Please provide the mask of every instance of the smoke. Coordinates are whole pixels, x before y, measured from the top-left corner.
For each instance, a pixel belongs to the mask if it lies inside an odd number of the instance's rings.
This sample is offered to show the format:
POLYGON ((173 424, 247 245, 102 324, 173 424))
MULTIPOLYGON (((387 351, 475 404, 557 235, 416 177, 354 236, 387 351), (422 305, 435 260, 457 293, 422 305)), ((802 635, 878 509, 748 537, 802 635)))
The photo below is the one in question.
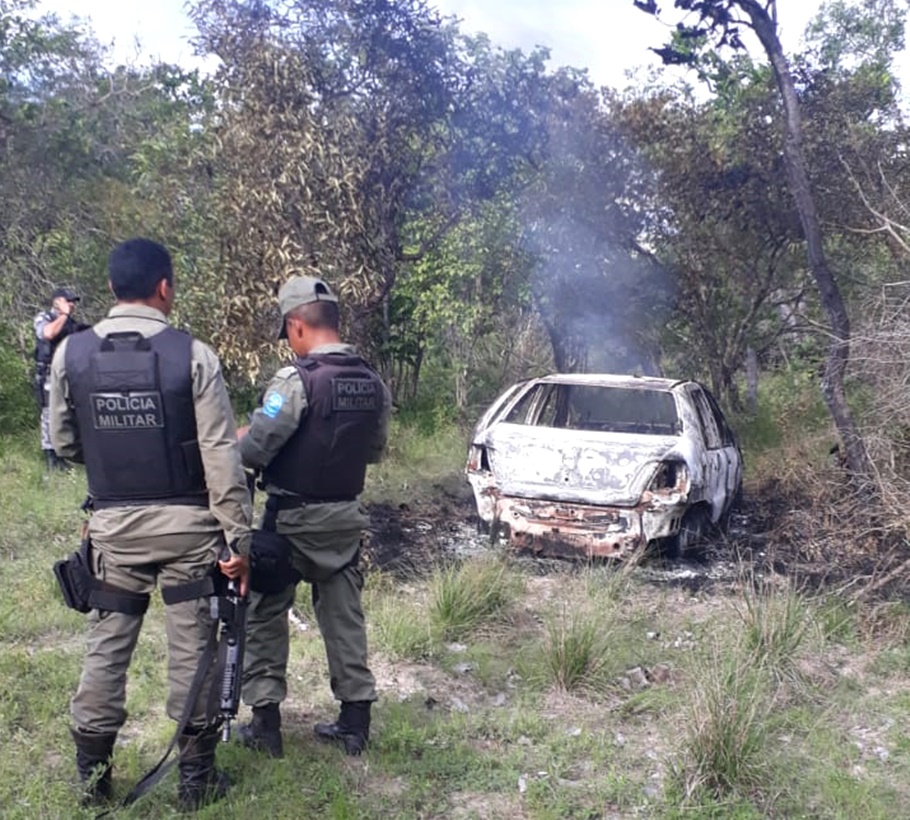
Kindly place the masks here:
POLYGON ((550 336, 558 370, 657 374, 660 332, 671 308, 673 291, 671 275, 639 246, 644 217, 637 206, 635 190, 644 173, 637 159, 609 122, 608 115, 590 89, 581 88, 574 97, 562 101, 561 110, 549 118, 547 156, 540 176, 523 201, 523 244, 536 261, 532 282, 534 301, 550 336))

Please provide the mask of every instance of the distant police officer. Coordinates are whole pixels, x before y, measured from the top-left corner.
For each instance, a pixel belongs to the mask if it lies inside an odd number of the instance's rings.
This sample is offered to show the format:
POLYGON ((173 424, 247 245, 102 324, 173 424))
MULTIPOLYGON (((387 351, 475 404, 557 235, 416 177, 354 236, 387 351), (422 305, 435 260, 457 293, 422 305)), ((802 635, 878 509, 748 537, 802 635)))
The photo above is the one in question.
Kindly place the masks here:
POLYGON ((55 350, 64 339, 72 333, 85 329, 88 325, 74 321, 73 314, 80 298, 73 290, 60 286, 51 293, 51 308, 36 315, 33 322, 36 341, 34 353, 35 364, 34 381, 35 392, 40 410, 41 442, 43 452, 49 469, 66 469, 66 463, 56 456, 51 443, 48 424, 49 415, 48 404, 49 377, 51 364, 55 350))
MULTIPOLYGON (((118 301, 105 318, 88 331, 66 338, 54 359, 51 372, 50 433, 57 454, 84 464, 94 511, 89 524, 94 574, 129 600, 145 597, 161 583, 168 645, 169 716, 179 720, 211 629, 209 600, 200 589, 226 541, 242 554, 248 551, 252 511, 237 444, 233 414, 217 357, 209 347, 167 324, 175 295, 171 258, 163 247, 147 239, 131 239, 115 247, 109 258, 110 287, 118 301)), ((125 721, 126 675, 142 624, 144 607, 121 607, 116 599, 109 608, 90 612, 90 635, 81 680, 71 705, 77 764, 87 803, 107 798, 111 791, 110 759, 117 733, 125 721)), ((180 752, 178 796, 182 808, 191 810, 225 793, 227 778, 213 766, 219 733, 207 724, 208 677, 191 707, 186 730, 178 739, 180 752)), ((245 587, 248 579, 245 555, 235 554, 222 566, 245 587)))
MULTIPOLYGON (((284 322, 279 338, 286 338, 297 357, 293 365, 280 369, 272 380, 248 428, 241 428, 241 452, 245 466, 261 471, 268 498, 262 527, 286 535, 292 546, 291 562, 301 577, 311 583, 314 609, 325 645, 333 694, 342 703, 335 723, 316 724, 315 731, 320 739, 341 741, 348 755, 360 755, 369 739, 371 703, 376 700, 375 680, 368 666, 365 621, 361 603, 363 576, 358 566, 360 537, 369 520, 358 500, 368 463, 379 461, 385 446, 391 400, 386 386, 350 345, 340 343, 338 299, 321 279, 302 276, 286 282, 277 295, 284 322)), ((287 695, 286 671, 289 651, 288 613, 295 596, 295 584, 275 594, 251 593, 242 697, 253 709, 252 721, 239 729, 242 743, 277 757, 283 754, 279 705, 287 695)))

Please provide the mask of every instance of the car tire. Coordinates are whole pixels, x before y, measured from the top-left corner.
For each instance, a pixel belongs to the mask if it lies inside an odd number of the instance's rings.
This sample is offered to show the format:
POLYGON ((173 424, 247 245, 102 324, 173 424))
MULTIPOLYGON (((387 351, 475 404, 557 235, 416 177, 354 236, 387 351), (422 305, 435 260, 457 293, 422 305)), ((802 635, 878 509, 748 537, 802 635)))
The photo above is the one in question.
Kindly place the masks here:
POLYGON ((711 530, 710 518, 704 505, 690 508, 685 514, 678 533, 666 540, 665 557, 673 560, 683 558, 699 558, 703 557, 707 540, 711 530))
POLYGON ((743 492, 742 483, 740 482, 732 499, 714 527, 714 529, 718 535, 725 535, 728 533, 734 511, 742 509, 743 497, 743 492))

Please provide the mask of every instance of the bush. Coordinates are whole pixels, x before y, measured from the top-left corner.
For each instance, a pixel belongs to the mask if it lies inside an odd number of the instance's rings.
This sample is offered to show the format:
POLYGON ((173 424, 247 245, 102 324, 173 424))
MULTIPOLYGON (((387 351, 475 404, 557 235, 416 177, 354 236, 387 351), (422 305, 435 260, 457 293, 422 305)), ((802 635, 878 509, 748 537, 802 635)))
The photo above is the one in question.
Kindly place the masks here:
POLYGON ((6 433, 19 433, 36 426, 38 413, 30 376, 31 357, 21 353, 8 329, 0 329, 0 430, 6 433))

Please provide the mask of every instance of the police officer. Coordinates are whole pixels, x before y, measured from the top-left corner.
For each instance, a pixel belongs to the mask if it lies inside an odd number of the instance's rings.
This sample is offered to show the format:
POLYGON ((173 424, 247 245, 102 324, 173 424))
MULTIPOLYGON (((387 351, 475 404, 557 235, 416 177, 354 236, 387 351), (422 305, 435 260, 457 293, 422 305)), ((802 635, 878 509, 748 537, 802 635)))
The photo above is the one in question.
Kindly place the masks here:
POLYGON ((69 288, 57 287, 51 295, 51 308, 36 315, 33 322, 36 341, 34 353, 35 365, 34 383, 36 395, 40 410, 41 444, 48 469, 66 469, 66 463, 55 455, 51 442, 48 424, 49 415, 48 406, 49 374, 54 352, 61 342, 71 333, 86 329, 88 325, 74 321, 73 314, 80 297, 69 288))
MULTIPOLYGON (((212 625, 204 582, 226 542, 237 552, 221 566, 245 588, 252 508, 240 459, 232 410, 217 357, 209 347, 167 324, 175 295, 171 258, 163 246, 141 237, 118 244, 109 256, 109 281, 118 303, 91 330, 68 337, 51 364, 50 433, 57 454, 84 464, 94 510, 89 523, 94 575, 133 599, 147 597, 158 582, 165 602, 169 690, 167 713, 179 721, 212 625), (173 592, 195 588, 199 590, 189 597, 173 592)), ((117 734, 126 719, 126 675, 143 620, 142 611, 121 611, 114 604, 111 611, 91 610, 88 647, 80 683, 71 703, 76 759, 86 802, 102 801, 111 794, 111 756, 117 734)), ((219 732, 206 721, 210 673, 190 706, 186 730, 178 738, 180 752, 178 796, 181 807, 190 811, 224 793, 228 781, 213 765, 219 732)))
MULTIPOLYGON (((310 582, 315 613, 325 646, 333 695, 341 702, 338 720, 314 726, 319 739, 341 741, 348 755, 360 755, 369 739, 371 703, 376 700, 375 680, 367 664, 365 621, 361 603, 363 577, 358 565, 361 533, 370 520, 358 501, 368 464, 379 460, 385 447, 391 399, 386 386, 350 345, 340 343, 338 298, 321 279, 302 276, 287 281, 277 295, 284 322, 279 337, 286 338, 297 357, 293 365, 280 369, 270 383, 249 427, 240 429, 243 465, 261 472, 268 498, 262 527, 286 535, 292 546, 291 563, 302 578, 310 582)), ((287 695, 286 673, 289 650, 288 613, 294 601, 295 584, 276 594, 251 593, 244 672, 243 700, 252 707, 252 721, 239 729, 240 742, 277 757, 283 754, 279 705, 287 695)))

